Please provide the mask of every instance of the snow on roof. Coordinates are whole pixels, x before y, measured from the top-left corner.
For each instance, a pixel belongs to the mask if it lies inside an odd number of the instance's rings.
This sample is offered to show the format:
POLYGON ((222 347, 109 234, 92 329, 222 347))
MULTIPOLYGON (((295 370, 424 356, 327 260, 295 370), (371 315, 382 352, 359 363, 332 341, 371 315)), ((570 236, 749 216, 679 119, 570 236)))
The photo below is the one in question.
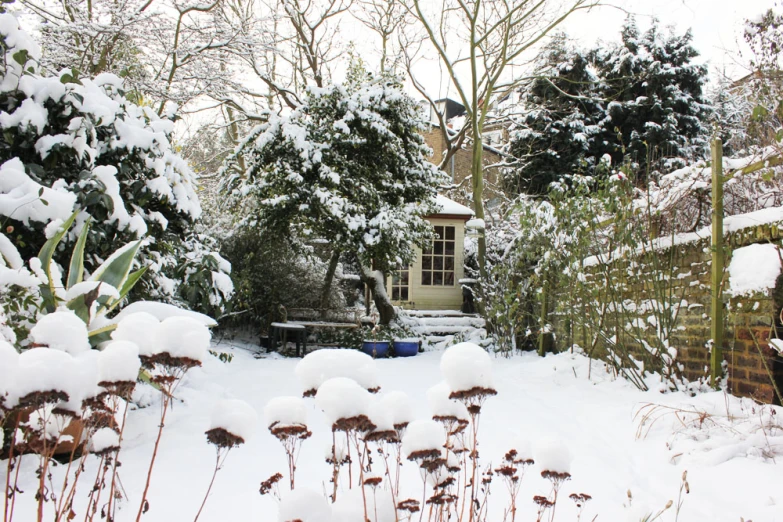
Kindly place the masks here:
POLYGON ((469 208, 457 202, 439 194, 436 197, 436 203, 440 209, 436 215, 456 215, 472 217, 475 213, 469 208))

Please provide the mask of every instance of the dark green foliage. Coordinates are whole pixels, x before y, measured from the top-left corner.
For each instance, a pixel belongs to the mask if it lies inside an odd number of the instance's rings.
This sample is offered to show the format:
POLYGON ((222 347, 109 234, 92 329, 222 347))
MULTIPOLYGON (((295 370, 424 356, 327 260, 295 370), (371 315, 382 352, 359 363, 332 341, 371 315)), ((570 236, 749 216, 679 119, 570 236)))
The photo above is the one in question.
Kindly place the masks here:
POLYGON ((581 51, 572 47, 563 36, 557 37, 540 57, 538 75, 525 95, 526 115, 518 121, 513 133, 510 151, 523 164, 507 182, 522 193, 546 194, 548 185, 565 175, 576 174, 595 175, 610 165, 632 164, 634 171, 643 173, 658 169, 669 170, 705 154, 709 130, 704 124, 712 111, 703 94, 707 70, 705 66, 691 63, 699 55, 691 44, 692 36, 688 30, 683 36, 661 32, 656 22, 642 35, 631 17, 622 29, 621 42, 605 50, 581 51))
MULTIPOLYGON (((319 307, 319 292, 325 271, 325 265, 301 245, 269 235, 263 235, 257 228, 242 227, 222 243, 221 254, 232 262, 232 276, 235 286, 235 292, 230 305, 236 315, 226 320, 225 324, 248 325, 263 329, 271 322, 283 320, 280 308, 281 304, 285 309, 319 307)), ((340 288, 333 287, 330 303, 336 305, 341 302, 340 288)))

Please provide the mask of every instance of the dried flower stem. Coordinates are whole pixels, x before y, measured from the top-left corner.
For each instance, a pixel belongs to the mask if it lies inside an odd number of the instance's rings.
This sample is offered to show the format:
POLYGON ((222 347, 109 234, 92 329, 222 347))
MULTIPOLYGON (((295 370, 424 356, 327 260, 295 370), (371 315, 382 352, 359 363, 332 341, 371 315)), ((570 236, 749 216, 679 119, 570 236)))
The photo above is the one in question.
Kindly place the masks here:
POLYGON ((169 394, 164 391, 162 394, 162 404, 161 419, 158 432, 154 446, 153 452, 148 471, 144 490, 141 499, 139 509, 137 515, 136 522, 140 522, 142 516, 145 511, 146 498, 150 487, 152 473, 157 454, 159 448, 160 442, 165 424, 165 420, 171 398, 169 394))
POLYGON ((216 461, 214 470, 208 487, 201 505, 193 521, 197 522, 203 510, 215 481, 218 472, 222 467, 229 453, 231 448, 223 448, 217 447, 216 461), (226 451, 221 455, 222 450, 226 451))

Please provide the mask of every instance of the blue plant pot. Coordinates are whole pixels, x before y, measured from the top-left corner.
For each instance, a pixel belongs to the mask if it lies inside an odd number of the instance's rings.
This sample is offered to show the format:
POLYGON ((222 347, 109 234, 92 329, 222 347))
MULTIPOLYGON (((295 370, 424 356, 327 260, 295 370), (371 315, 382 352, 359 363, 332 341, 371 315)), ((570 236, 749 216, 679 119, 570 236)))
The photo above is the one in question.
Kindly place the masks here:
POLYGON ((389 351, 390 345, 390 341, 363 341, 362 346, 362 351, 374 357, 383 357, 387 356, 389 351))
POLYGON ((419 350, 419 343, 410 341, 394 341, 394 352, 396 356, 401 357, 409 357, 417 355, 419 350))

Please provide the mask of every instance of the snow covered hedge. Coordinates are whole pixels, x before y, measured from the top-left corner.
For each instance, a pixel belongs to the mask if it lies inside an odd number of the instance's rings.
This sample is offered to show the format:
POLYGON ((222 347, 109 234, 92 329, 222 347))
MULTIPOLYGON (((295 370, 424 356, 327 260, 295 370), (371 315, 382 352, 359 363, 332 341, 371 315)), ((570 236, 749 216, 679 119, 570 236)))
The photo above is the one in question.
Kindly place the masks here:
POLYGON ((183 301, 212 313, 221 309, 223 301, 231 294, 230 266, 195 233, 192 226, 202 213, 196 193, 196 177, 185 161, 176 153, 170 141, 176 107, 169 105, 165 118, 160 118, 149 108, 129 101, 120 78, 104 73, 91 80, 77 80, 65 70, 57 78, 39 75, 40 48, 9 13, 0 17, 0 45, 6 64, 0 75, 0 124, 4 138, 0 144, 0 214, 6 235, 16 245, 25 259, 35 256, 48 236, 78 208, 82 209, 75 228, 64 241, 65 248, 54 256, 61 264, 87 218, 91 216, 93 225, 87 240, 86 269, 94 269, 119 245, 135 239, 146 238, 139 260, 142 266, 149 266, 151 277, 140 286, 145 295, 168 301, 183 301))

